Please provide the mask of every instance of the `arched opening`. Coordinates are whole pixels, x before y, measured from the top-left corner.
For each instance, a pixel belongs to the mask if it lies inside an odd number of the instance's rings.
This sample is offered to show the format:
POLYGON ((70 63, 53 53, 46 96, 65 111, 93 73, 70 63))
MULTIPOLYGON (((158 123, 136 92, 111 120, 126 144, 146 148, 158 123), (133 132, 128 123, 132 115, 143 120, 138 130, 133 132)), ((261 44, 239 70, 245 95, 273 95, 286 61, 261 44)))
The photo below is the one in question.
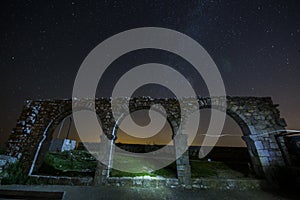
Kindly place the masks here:
MULTIPOLYGON (((99 149, 100 139, 98 135, 94 135, 89 133, 85 135, 80 137, 76 129, 74 121, 72 114, 68 113, 66 114, 62 114, 55 119, 46 134, 46 140, 40 145, 42 145, 37 161, 34 172, 34 174, 52 176, 82 177, 88 176, 93 177, 95 173, 97 163, 95 157, 99 149), (88 149, 86 149, 86 145, 90 145, 88 149)), ((100 121, 98 116, 98 120, 100 124, 100 121)), ((89 127, 92 129, 95 127, 89 127)))
MULTIPOLYGON (((205 148, 202 144, 205 137, 214 137, 211 135, 207 135, 207 132, 209 125, 211 117, 211 108, 200 109, 200 120, 199 127, 197 135, 193 141, 192 140, 192 145, 189 149, 190 162, 191 168, 191 174, 192 178, 199 178, 203 177, 216 178, 244 178, 253 177, 254 173, 252 167, 252 162, 249 153, 250 148, 242 138, 248 134, 245 126, 241 120, 237 118, 238 116, 233 115, 229 112, 227 112, 225 120, 224 127, 220 135, 219 135, 217 143, 213 147, 209 153, 202 158, 199 158, 199 149, 201 152, 201 148, 205 148)), ((222 112, 221 110, 216 112, 222 112)))
POLYGON ((80 139, 76 130, 73 119, 71 115, 69 115, 61 121, 54 131, 52 138, 51 144, 49 148, 49 151, 54 152, 61 152, 66 151, 75 150, 79 143, 80 139))
MULTIPOLYGON (((126 177, 149 176, 153 177, 176 178, 177 174, 176 164, 174 161, 175 156, 175 152, 173 140, 173 127, 168 119, 165 124, 161 130, 156 134, 148 137, 146 132, 141 132, 137 133, 133 128, 130 132, 125 132, 117 126, 115 143, 117 147, 127 152, 122 152, 114 151, 113 159, 110 173, 110 177, 126 177), (159 156, 152 159, 148 157, 144 153, 154 152, 154 153, 158 150, 163 151, 164 156, 159 157, 159 156), (113 168, 117 165, 124 167, 128 169, 129 168, 133 171, 138 171, 137 173, 121 171, 113 168), (157 162, 166 162, 171 162, 165 167, 160 169, 156 169, 157 162), (135 153, 134 155, 131 153, 135 153)), ((133 112, 131 116, 135 123, 141 126, 146 126, 149 122, 148 111, 133 112)), ((123 120, 119 123, 122 124, 123 120)), ((126 116, 125 118, 130 116, 126 116)))

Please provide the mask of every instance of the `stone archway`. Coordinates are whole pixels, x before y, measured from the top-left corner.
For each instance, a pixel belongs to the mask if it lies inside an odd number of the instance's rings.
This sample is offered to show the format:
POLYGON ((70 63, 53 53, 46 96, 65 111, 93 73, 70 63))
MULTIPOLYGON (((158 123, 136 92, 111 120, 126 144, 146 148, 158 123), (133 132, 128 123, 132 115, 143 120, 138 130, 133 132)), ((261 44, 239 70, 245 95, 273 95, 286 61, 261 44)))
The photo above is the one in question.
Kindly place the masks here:
MULTIPOLYGON (((110 124, 110 128, 105 134, 101 136, 100 152, 105 152, 104 154, 108 156, 103 158, 99 159, 106 163, 110 163, 107 165, 105 165, 101 162, 98 162, 94 180, 95 185, 107 184, 110 172, 113 167, 113 163, 111 163, 113 159, 115 152, 115 142, 116 136, 118 129, 119 124, 123 121, 126 116, 122 115, 125 113, 123 105, 126 104, 121 102, 127 102, 127 99, 119 99, 118 105, 121 106, 117 110, 119 118, 112 124, 110 124)), ((179 106, 178 102, 174 99, 161 99, 139 98, 134 98, 133 101, 134 106, 130 108, 132 112, 140 110, 148 110, 152 105, 157 104, 161 104, 165 108, 166 114, 166 120, 169 124, 171 128, 172 134, 172 141, 175 134, 178 130, 180 121, 180 118, 178 114, 179 106), (169 104, 171 102, 174 104, 169 104)), ((188 159, 188 152, 185 152, 181 157, 176 160, 177 164, 177 176, 180 183, 184 184, 187 181, 184 181, 185 177, 190 177, 190 169, 189 174, 185 175, 186 171, 183 167, 185 166, 189 168, 189 164, 184 162, 179 163, 186 154, 188 159)), ((174 158, 175 160, 176 148, 174 148, 174 158)), ((174 142, 174 147, 175 147, 176 140, 174 142)), ((161 112, 158 108, 157 112, 161 112)))
MULTIPOLYGON (((240 97, 227 97, 227 108, 225 111, 223 105, 214 104, 211 102, 221 102, 218 97, 216 98, 199 98, 199 109, 215 107, 214 108, 227 113, 240 127, 243 133, 243 139, 246 143, 250 156, 255 173, 261 177, 272 177, 274 168, 287 164, 288 154, 279 147, 283 144, 277 140, 273 132, 277 130, 283 130, 286 125, 284 121, 280 116, 277 107, 279 105, 274 105, 271 98, 240 97)), ((188 150, 176 160, 177 166, 177 170, 179 183, 183 185, 189 185, 191 182, 191 175, 189 161, 188 150)), ((174 141, 175 149, 183 147, 187 144, 187 135, 183 132, 179 132, 180 137, 177 137, 177 141, 174 141)), ((172 123, 173 129, 177 131, 179 126, 175 123, 172 123)), ((105 177, 103 177, 101 182, 105 182, 105 177)), ((176 117, 174 122, 179 120, 176 117)), ((97 174, 107 174, 106 172, 97 174)), ((103 170, 103 168, 98 170, 103 170)))
MULTIPOLYGON (((130 135, 132 132, 123 131, 118 124, 122 124, 123 120, 119 120, 119 123, 116 123, 113 130, 115 148, 113 148, 112 157, 113 163, 112 161, 111 168, 114 169, 115 167, 115 161, 120 164, 115 156, 115 155, 119 154, 122 156, 127 156, 131 157, 136 158, 143 163, 143 166, 147 173, 149 170, 153 171, 152 165, 149 166, 147 159, 153 156, 156 160, 160 158, 161 154, 157 152, 152 155, 148 153, 161 149, 163 152, 160 153, 166 155, 160 159, 166 159, 171 160, 172 163, 175 159, 175 150, 173 140, 174 133, 173 128, 170 121, 166 119, 166 123, 162 129, 154 136, 145 138, 141 135, 143 137, 139 137, 136 135, 130 135), (131 138, 127 139, 122 139, 123 134, 126 134, 131 138), (132 145, 137 145, 141 148, 136 148, 132 145), (169 127, 167 133, 165 127, 169 127), (122 142, 117 145, 117 141, 122 142), (135 140, 135 142, 132 142, 131 139, 135 140), (166 147, 164 150, 160 148, 166 147), (164 139, 167 142, 163 142, 164 139), (163 144, 159 143, 162 142, 163 144), (127 154, 128 151, 128 156, 127 154)), ((136 173, 138 171, 132 171, 132 173, 136 173)))
MULTIPOLYGON (((285 145, 283 141, 278 141, 276 137, 276 131, 283 131, 286 125, 277 108, 269 97, 227 97, 226 100, 227 104, 227 108, 226 112, 239 124, 244 134, 244 138, 249 148, 250 155, 252 155, 252 161, 255 166, 257 174, 269 176, 273 171, 275 167, 289 164, 288 154, 285 145)), ((21 161, 25 172, 29 171, 36 156, 37 149, 45 148, 44 142, 48 132, 64 118, 72 112, 72 100, 40 100, 38 101, 26 101, 23 110, 15 128, 9 138, 8 145, 7 154, 13 156, 18 157, 21 161)), ((101 98, 94 102, 90 99, 77 100, 77 109, 88 109, 94 106, 99 117, 106 140, 109 141, 113 138, 112 133, 112 129, 115 123, 111 109, 111 98, 101 98)), ((178 130, 178 125, 180 122, 180 111, 177 99, 154 99, 147 97, 131 98, 130 111, 138 110, 143 107, 148 108, 154 104, 161 104, 167 112, 168 117, 171 122, 173 130, 178 130)), ((177 166, 178 176, 181 183, 185 185, 189 184, 190 178, 190 173, 188 157, 188 153, 186 152, 178 159, 177 166)), ((223 105, 219 105, 220 99, 224 99, 225 97, 214 97, 210 98, 198 98, 199 108, 192 109, 199 109, 213 107, 224 111, 223 105)), ((180 138, 173 143, 186 144, 186 135, 179 130, 180 138)), ((99 167, 95 177, 105 177, 104 167, 99 167)), ((123 112, 121 103, 119 112, 123 112)), ((104 149, 108 146, 103 145, 104 149)), ((101 182, 105 179, 100 178, 101 182)), ((185 101, 189 101, 188 97, 185 101)), ((120 102, 124 101, 120 98, 120 102)))

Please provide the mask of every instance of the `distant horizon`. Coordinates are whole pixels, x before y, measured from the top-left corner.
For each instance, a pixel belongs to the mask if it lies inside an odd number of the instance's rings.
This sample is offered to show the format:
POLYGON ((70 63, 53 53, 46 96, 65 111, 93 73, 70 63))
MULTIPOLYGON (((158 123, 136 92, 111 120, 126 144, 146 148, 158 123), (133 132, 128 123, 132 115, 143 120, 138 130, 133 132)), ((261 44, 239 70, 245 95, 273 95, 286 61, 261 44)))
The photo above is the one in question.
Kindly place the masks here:
MULTIPOLYGON (((119 143, 115 143, 116 145, 120 144, 123 145, 121 144, 128 145, 143 145, 148 146, 146 145, 151 146, 173 146, 175 145, 161 144, 150 144, 134 143, 123 143, 117 142, 119 143)), ((225 146, 221 145, 216 145, 212 147, 225 147, 240 148, 248 148, 245 146, 229 146, 223 145, 225 146)), ((102 142, 80 142, 77 144, 82 143, 95 144, 99 144, 102 142)), ((199 145, 190 145, 190 147, 203 147, 205 146, 199 145)), ((207 147, 209 147, 208 145, 207 147)))

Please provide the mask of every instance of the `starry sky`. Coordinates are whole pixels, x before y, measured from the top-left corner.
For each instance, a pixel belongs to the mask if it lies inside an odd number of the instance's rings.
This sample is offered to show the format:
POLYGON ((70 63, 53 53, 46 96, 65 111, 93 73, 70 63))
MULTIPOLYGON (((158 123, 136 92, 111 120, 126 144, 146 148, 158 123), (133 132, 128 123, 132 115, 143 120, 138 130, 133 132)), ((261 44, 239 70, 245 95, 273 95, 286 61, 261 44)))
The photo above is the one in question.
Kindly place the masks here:
MULTIPOLYGON (((159 0, 119 1, 33 1, 29 0, 17 1, 1 1, 0 12, 0 59, 1 79, 0 143, 3 144, 15 124, 20 113, 25 99, 71 98, 73 84, 78 70, 83 60, 94 47, 107 38, 122 31, 134 28, 152 26, 170 28, 181 32, 193 38, 205 48, 217 64, 223 78, 228 95, 251 96, 271 96, 274 102, 280 105, 281 114, 286 120, 290 129, 300 129, 300 108, 299 104, 300 92, 300 2, 296 0, 267 0, 263 1, 249 0, 215 0, 163 1, 159 0)), ((170 53, 157 50, 141 50, 124 55, 114 62, 106 72, 100 82, 103 86, 97 92, 97 96, 110 96, 113 86, 121 75, 137 64, 152 62, 168 64, 182 73, 192 84, 197 94, 205 96, 207 91, 201 79, 187 62, 170 53)), ((154 95, 162 96, 169 93, 166 88, 155 86, 146 86, 137 91, 136 95, 154 95)))

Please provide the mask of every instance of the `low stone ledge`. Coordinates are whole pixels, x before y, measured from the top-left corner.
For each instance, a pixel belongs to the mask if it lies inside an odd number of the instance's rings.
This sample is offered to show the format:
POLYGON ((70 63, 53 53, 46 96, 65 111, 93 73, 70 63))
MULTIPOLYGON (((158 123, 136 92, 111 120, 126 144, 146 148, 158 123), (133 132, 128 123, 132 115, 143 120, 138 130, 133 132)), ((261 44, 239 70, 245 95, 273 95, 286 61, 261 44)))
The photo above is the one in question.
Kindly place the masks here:
POLYGON ((260 189, 264 181, 265 180, 251 179, 216 179, 202 178, 200 179, 192 179, 192 186, 193 188, 210 189, 230 189, 241 190, 256 189, 260 189))
POLYGON ((168 187, 173 188, 182 187, 200 189, 215 189, 228 190, 233 189, 237 190, 260 189, 262 184, 263 184, 264 180, 250 179, 214 179, 206 178, 192 179, 192 186, 183 186, 178 183, 178 179, 173 178, 169 178, 151 177, 145 176, 143 177, 109 177, 107 180, 107 185, 121 187, 119 186, 134 187, 157 187, 155 188, 162 187, 168 187))
POLYGON ((176 187, 178 186, 178 180, 176 179, 168 179, 157 177, 143 176, 141 177, 109 177, 107 180, 107 185, 113 186, 117 186, 138 187, 176 187))
POLYGON ((30 178, 34 179, 43 184, 58 185, 68 185, 85 186, 89 186, 93 185, 93 177, 73 177, 55 176, 50 176, 36 175, 32 175, 34 176, 30 176, 30 178))

